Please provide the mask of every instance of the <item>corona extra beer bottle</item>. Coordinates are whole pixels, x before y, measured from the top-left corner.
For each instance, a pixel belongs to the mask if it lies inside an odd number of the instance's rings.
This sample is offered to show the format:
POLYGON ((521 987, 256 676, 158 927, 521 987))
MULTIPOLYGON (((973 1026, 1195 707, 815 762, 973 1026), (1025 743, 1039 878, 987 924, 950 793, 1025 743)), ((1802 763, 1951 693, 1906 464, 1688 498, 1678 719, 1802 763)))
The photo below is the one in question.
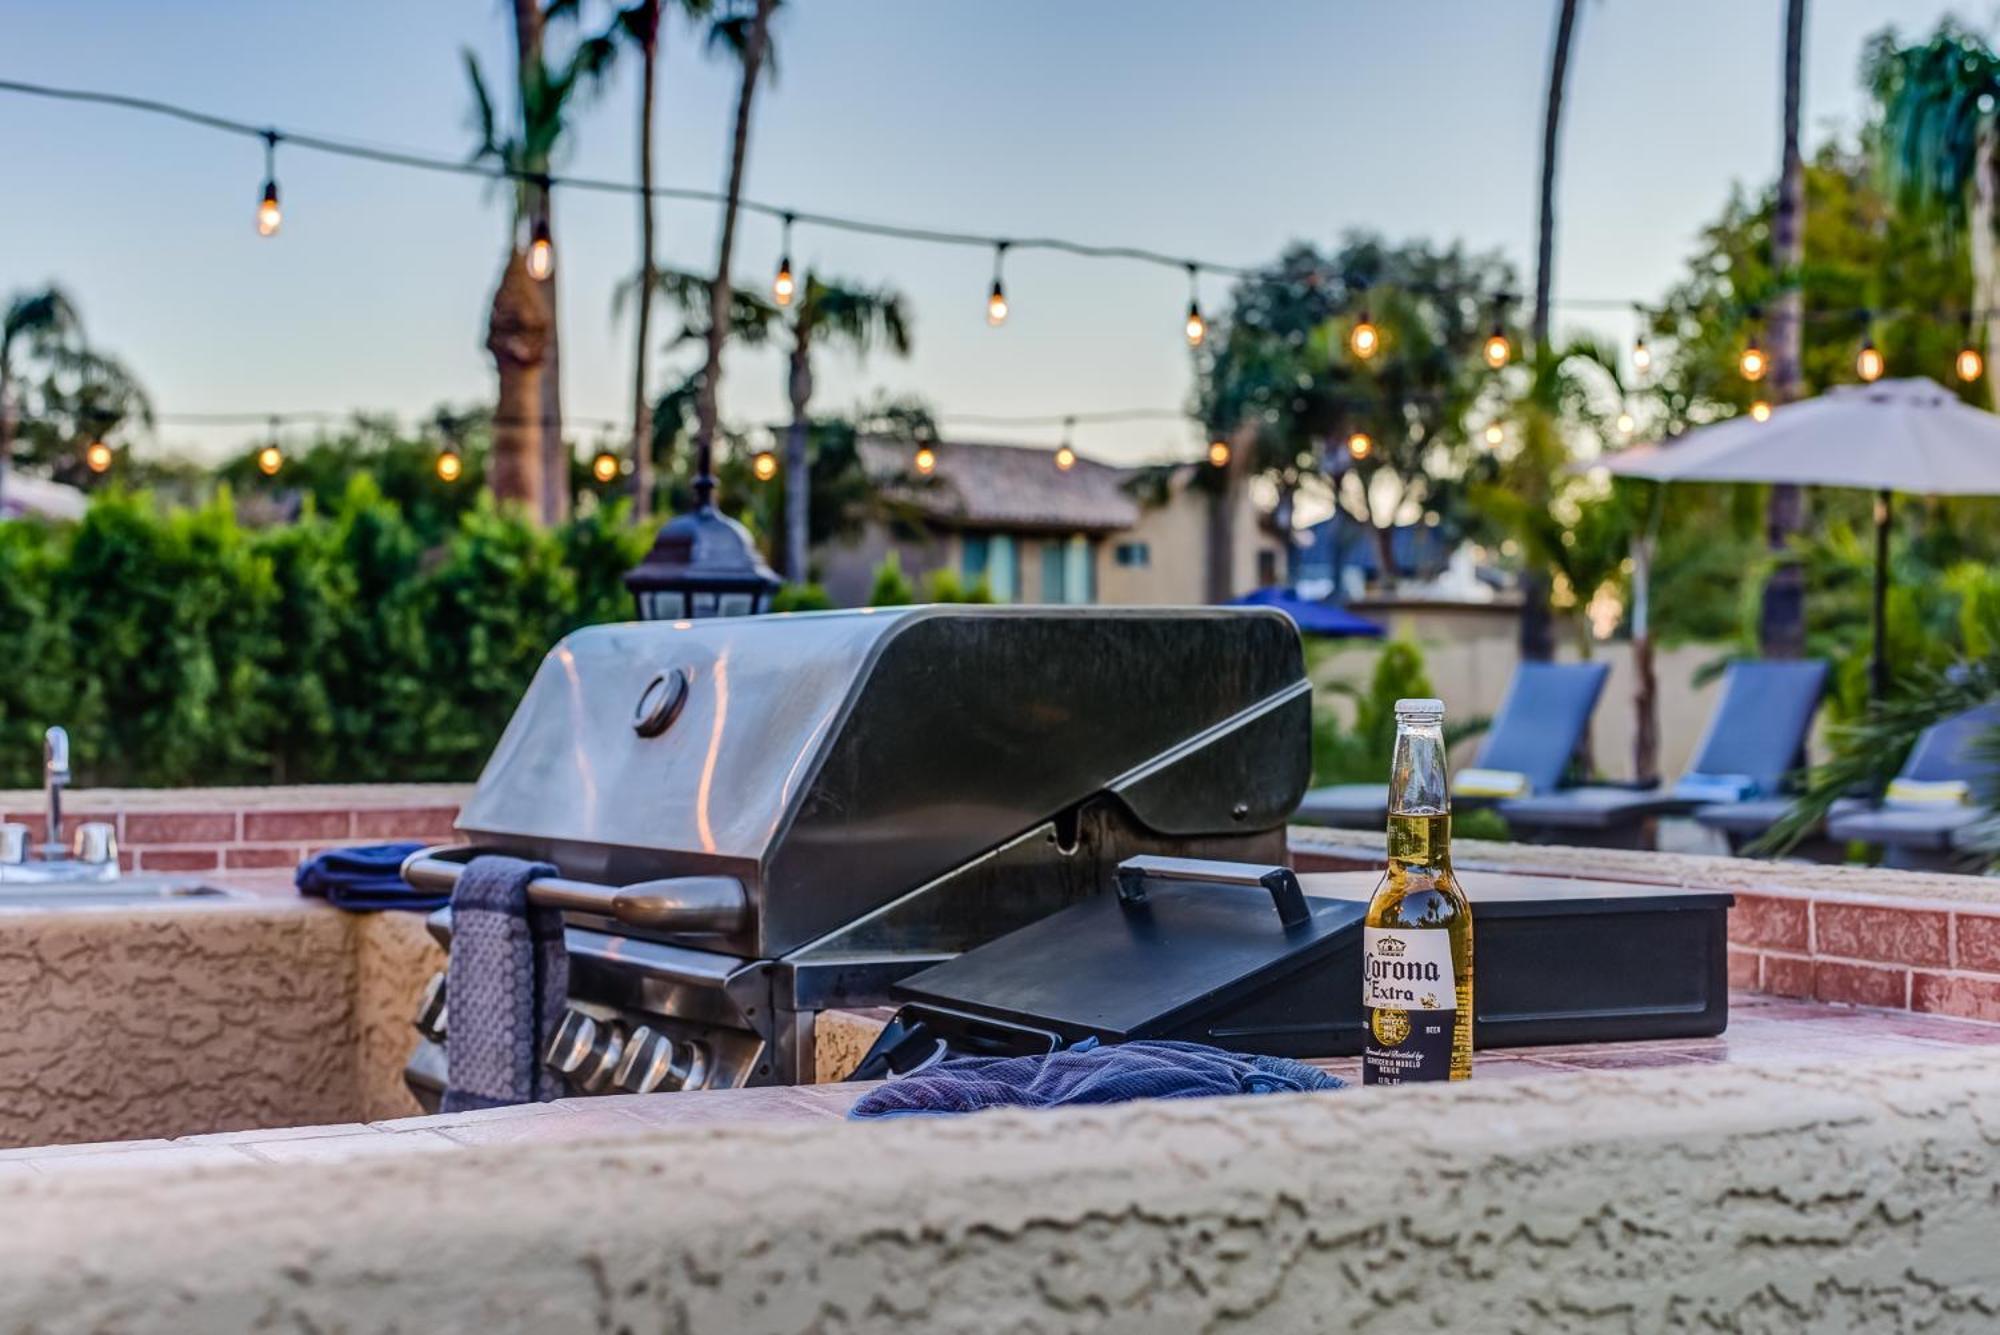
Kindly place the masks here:
POLYGON ((1395 1084, 1471 1077, 1473 1017, 1473 928, 1469 904, 1452 871, 1449 852, 1450 804, 1442 726, 1443 703, 1434 699, 1403 699, 1396 704, 1397 725, 1388 802, 1387 870, 1370 903, 1364 923, 1363 1000, 1367 1030, 1362 1066, 1363 1084, 1395 1084))

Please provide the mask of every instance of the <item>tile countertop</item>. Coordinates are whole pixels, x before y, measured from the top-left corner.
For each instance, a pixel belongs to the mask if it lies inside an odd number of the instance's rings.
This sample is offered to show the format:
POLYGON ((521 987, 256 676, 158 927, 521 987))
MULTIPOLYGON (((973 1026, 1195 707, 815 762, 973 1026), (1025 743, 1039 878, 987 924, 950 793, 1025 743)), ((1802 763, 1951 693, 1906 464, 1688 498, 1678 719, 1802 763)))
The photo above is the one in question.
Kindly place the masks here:
MULTIPOLYGON (((571 1099, 553 1103, 379 1122, 224 1133, 181 1138, 38 1147, 0 1152, 0 1181, 89 1173, 268 1162, 332 1161, 536 1142, 635 1138, 663 1128, 727 1124, 797 1125, 843 1117, 865 1085, 831 1085, 571 1099)), ((1477 1056, 1476 1079, 1556 1079, 1581 1072, 1712 1064, 1781 1066, 1889 1059, 1983 1047, 2000 1049, 2000 1024, 1738 994, 1733 996, 1730 1029, 1718 1038, 1499 1050, 1477 1056)), ((1348 1080, 1358 1079, 1357 1057, 1316 1063, 1348 1080)))

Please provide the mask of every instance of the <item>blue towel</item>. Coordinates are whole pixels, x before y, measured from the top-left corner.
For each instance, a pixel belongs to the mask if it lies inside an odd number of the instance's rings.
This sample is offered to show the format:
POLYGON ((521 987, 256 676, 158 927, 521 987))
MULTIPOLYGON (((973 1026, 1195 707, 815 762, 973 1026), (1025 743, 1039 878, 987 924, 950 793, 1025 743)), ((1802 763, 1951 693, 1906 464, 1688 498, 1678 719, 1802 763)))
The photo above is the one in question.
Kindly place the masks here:
POLYGON ((1313 1067, 1285 1058, 1239 1054, 1200 1044, 1164 1041, 1142 1041, 1102 1046, 1091 1039, 1074 1047, 1043 1055, 1003 1058, 956 1058, 916 1071, 864 1093, 847 1115, 854 1120, 964 1113, 1003 1107, 1035 1108, 1156 1099, 1317 1091, 1343 1088, 1343 1081, 1313 1067))
POLYGON ((302 895, 323 897, 333 906, 352 912, 369 912, 390 909, 401 909, 429 913, 446 904, 446 895, 417 892, 403 880, 400 871, 404 859, 425 847, 420 843, 391 843, 329 850, 302 862, 295 873, 295 885, 302 895))
POLYGON ((555 866, 488 854, 473 859, 459 875, 451 899, 451 939, 447 971, 446 1086, 440 1110, 450 1112, 553 1100, 564 1095, 563 1079, 544 1065, 543 1056, 566 1011, 569 974, 561 911, 530 904, 526 893, 530 880, 557 874, 555 866))

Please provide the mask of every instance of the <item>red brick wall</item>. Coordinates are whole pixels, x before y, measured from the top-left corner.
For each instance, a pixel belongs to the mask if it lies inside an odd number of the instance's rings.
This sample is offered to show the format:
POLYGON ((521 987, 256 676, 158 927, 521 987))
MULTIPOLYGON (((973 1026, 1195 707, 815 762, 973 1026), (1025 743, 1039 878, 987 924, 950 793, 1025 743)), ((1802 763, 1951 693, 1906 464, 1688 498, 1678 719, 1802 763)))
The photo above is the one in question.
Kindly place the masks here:
MULTIPOLYGON (((64 822, 69 831, 83 821, 109 821, 118 829, 121 862, 128 871, 178 873, 290 868, 309 855, 333 846, 412 840, 436 843, 452 842, 457 807, 433 804, 273 805, 265 802, 205 807, 199 791, 189 791, 185 806, 135 805, 129 809, 106 805, 84 792, 64 808, 64 822)), ((43 811, 10 809, 0 812, 0 820, 28 824, 36 841, 44 839, 45 817, 43 811)))
POLYGON ((1731 918, 1731 983, 1777 995, 1946 1014, 2000 1022, 2000 906, 1915 901, 1865 900, 1802 893, 1738 894, 1731 918))

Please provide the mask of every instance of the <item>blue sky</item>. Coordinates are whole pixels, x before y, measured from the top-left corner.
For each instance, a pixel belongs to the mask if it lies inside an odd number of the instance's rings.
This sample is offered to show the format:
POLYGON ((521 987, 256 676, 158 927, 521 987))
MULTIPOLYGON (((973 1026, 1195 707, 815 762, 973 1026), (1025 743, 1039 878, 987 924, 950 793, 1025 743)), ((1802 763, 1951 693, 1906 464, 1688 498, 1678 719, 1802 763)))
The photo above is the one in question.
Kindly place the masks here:
MULTIPOLYGON (((1057 234, 1253 264, 1296 237, 1328 242, 1353 226, 1501 249, 1527 274, 1532 253, 1540 111, 1555 0, 1249 0, 1226 6, 1171 0, 793 0, 779 23, 780 81, 759 100, 748 192, 802 208, 975 231, 1057 234)), ((492 394, 482 329, 506 230, 503 204, 480 184, 281 149, 285 231, 267 242, 250 225, 262 170, 259 145, 129 113, 0 97, 0 291, 56 279, 77 296, 95 340, 133 364, 163 412, 368 408, 414 414, 492 394)), ((85 10, 54 0, 10 0, 0 42, 0 76, 147 94, 254 121, 457 155, 470 143, 462 46, 499 68, 509 44, 505 13, 497 1, 103 0, 85 10)), ((1761 183, 1776 168, 1782 0, 1585 0, 1573 65, 1560 185, 1557 297, 1646 298, 1661 292, 1734 182, 1761 183)), ((917 317, 911 360, 824 358, 822 401, 846 405, 878 387, 919 393, 950 414, 1047 414, 1183 404, 1189 385, 1180 273, 1033 253, 1009 259, 1010 322, 996 332, 982 320, 989 254, 801 229, 795 261, 908 293, 917 317)), ((578 417, 623 417, 630 374, 630 331, 611 317, 611 288, 635 266, 636 205, 613 196, 559 198, 566 403, 578 417)), ((658 166, 663 183, 715 187, 725 170, 733 80, 677 29, 662 78, 658 166)), ((1856 67, 1863 36, 1889 21, 1914 34, 1952 7, 1923 0, 1812 0, 1805 115, 1813 143, 1861 116, 1856 67)), ((634 91, 627 71, 582 118, 565 166, 582 174, 632 176, 634 91)), ((741 353, 729 364, 724 412, 738 422, 775 422, 784 414, 783 369, 775 355, 741 353)), ((1198 442, 1175 423, 1080 428, 1082 452, 1118 460, 1193 454, 1198 442)), ((664 259, 697 270, 713 265, 714 210, 670 204, 662 210, 664 259)), ((778 248, 777 224, 751 217, 740 235, 738 281, 767 282, 778 248)), ((161 446, 214 453, 246 442, 252 429, 163 427, 161 446)), ((1629 318, 1567 312, 1557 324, 1629 337, 1629 318)), ((953 435, 1054 443, 1057 430, 980 428, 953 435)), ((1204 305, 1220 307, 1227 287, 1209 279, 1204 305)))

